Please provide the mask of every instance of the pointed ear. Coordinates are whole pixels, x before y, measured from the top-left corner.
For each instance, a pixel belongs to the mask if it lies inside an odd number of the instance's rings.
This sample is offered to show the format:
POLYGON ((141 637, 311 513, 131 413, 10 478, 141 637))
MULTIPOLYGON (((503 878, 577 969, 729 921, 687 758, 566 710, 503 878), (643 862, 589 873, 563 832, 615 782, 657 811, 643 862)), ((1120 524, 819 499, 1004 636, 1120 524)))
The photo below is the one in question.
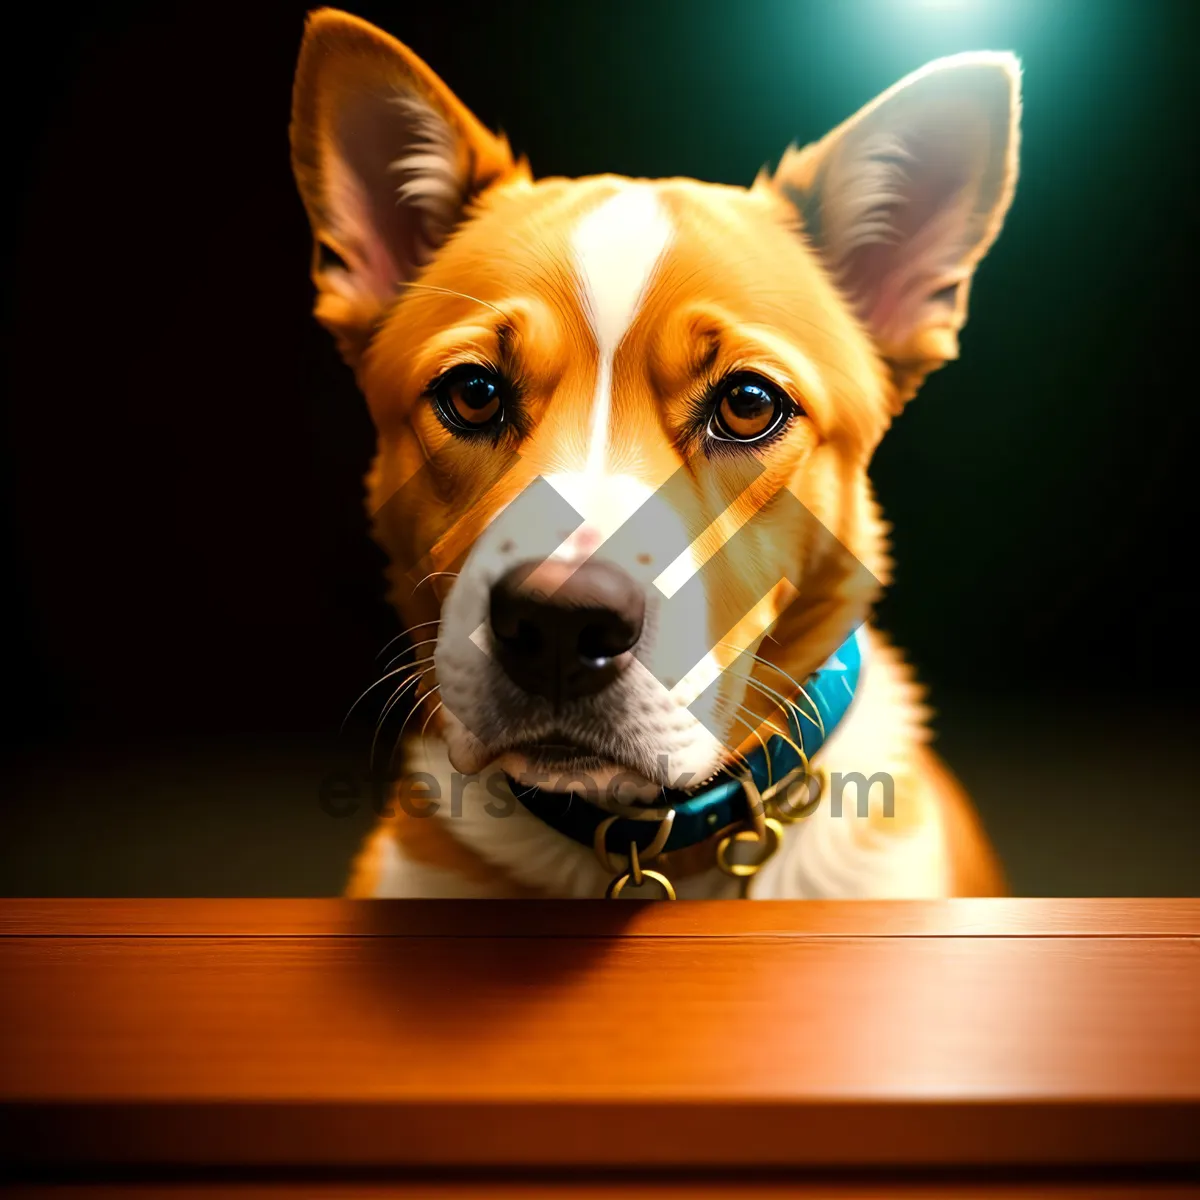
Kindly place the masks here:
POLYGON ((334 334, 345 359, 355 366, 380 314, 404 281, 410 280, 460 221, 471 198, 505 176, 529 175, 525 163, 515 164, 506 140, 487 131, 421 59, 406 47, 368 23, 333 9, 313 12, 307 23, 294 84, 291 137, 293 171, 314 233, 313 278, 319 292, 315 314, 334 334))
POLYGON ((965 320, 973 270, 997 237, 1016 183, 1020 102, 1018 61, 1008 53, 961 54, 935 61, 894 86, 816 144, 785 153, 772 183, 799 208, 804 230, 894 370, 898 403, 910 398, 929 371, 958 356, 958 334, 965 320))

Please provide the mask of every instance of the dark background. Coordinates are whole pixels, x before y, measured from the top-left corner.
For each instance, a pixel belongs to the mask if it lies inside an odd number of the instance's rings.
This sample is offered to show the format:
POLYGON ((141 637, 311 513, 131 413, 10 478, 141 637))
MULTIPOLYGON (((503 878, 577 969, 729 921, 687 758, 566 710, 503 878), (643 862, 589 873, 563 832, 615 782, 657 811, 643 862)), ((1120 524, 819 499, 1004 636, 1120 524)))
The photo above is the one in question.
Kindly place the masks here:
MULTIPOLYGON (((6 116, 4 547, 8 570, 6 767, 0 841, 0 890, 10 893, 292 893, 336 891, 370 811, 335 820, 321 810, 319 789, 335 770, 365 770, 362 741, 336 737, 345 708, 374 676, 374 654, 399 628, 382 603, 381 558, 367 538, 361 484, 373 443, 367 414, 327 335, 310 319, 309 234, 290 176, 287 141, 290 84, 306 6, 130 4, 25 6, 7 21, 6 116)), ((616 172, 746 183, 791 140, 810 141, 928 58, 965 49, 1014 49, 1025 63, 1022 176, 1005 232, 978 274, 961 362, 932 377, 881 447, 872 475, 896 532, 897 580, 879 615, 931 686, 943 752, 974 793, 1020 893, 1181 894, 1200 888, 1194 684, 1196 164, 1198 4, 1127 0, 859 0, 466 4, 358 4, 354 9, 413 45, 489 126, 503 128, 540 175, 616 172)))

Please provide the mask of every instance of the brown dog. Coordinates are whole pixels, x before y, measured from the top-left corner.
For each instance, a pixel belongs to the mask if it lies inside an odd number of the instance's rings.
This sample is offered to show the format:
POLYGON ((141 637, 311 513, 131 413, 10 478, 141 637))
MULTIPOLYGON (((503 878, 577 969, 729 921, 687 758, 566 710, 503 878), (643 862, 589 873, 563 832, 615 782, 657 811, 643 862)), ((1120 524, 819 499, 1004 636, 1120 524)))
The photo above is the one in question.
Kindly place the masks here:
POLYGON ((392 594, 415 644, 415 660, 392 674, 393 704, 408 702, 424 728, 408 745, 405 801, 367 844, 350 887, 355 895, 458 896, 662 894, 696 897, 935 896, 996 892, 999 874, 957 785, 928 749, 918 689, 898 654, 860 622, 889 570, 884 531, 866 475, 873 448, 929 371, 956 357, 973 271, 999 232, 1016 180, 1019 72, 1010 54, 967 54, 929 64, 746 189, 676 179, 649 183, 610 176, 537 181, 410 50, 360 19, 326 9, 310 18, 296 75, 292 136, 295 173, 315 236, 316 311, 354 370, 379 432, 368 497, 377 536, 393 561, 392 594))

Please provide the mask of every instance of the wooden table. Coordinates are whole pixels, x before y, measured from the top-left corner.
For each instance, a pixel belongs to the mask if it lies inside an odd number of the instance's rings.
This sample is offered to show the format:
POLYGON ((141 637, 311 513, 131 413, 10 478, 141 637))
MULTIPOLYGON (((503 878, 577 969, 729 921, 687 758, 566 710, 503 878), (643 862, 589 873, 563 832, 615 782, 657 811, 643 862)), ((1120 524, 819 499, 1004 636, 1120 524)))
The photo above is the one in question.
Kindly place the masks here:
POLYGON ((0 904, 0 1155, 32 1195, 138 1195, 227 1195, 373 1195, 819 1195, 824 1196, 1195 1195, 1186 1179, 1200 1166, 1200 901, 960 901, 941 903, 722 903, 28 900, 0 904), (1103 1190, 1097 1175, 1151 1171, 1157 1190, 1103 1190), (205 1179, 209 1190, 181 1187, 183 1177, 205 1179))

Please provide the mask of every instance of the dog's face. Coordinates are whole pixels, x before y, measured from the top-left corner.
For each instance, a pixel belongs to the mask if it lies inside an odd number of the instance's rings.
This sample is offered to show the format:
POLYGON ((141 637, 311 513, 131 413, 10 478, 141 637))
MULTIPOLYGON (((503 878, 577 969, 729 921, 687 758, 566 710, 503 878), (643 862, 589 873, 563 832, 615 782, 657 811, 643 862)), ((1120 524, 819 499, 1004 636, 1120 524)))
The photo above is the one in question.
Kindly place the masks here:
POLYGON ((898 85, 820 142, 785 154, 776 172, 743 189, 681 180, 650 182, 610 177, 537 182, 408 49, 358 19, 326 10, 310 19, 297 75, 292 133, 295 173, 316 235, 317 311, 357 374, 380 435, 368 496, 377 536, 392 559, 392 593, 427 671, 418 681, 457 768, 470 773, 495 760, 552 788, 582 770, 600 784, 619 771, 647 790, 700 783, 780 724, 781 707, 863 617, 888 566, 866 470, 888 423, 929 371, 955 356, 973 269, 997 235, 1015 183, 1018 72, 1010 56, 986 54, 943 60, 898 85))

